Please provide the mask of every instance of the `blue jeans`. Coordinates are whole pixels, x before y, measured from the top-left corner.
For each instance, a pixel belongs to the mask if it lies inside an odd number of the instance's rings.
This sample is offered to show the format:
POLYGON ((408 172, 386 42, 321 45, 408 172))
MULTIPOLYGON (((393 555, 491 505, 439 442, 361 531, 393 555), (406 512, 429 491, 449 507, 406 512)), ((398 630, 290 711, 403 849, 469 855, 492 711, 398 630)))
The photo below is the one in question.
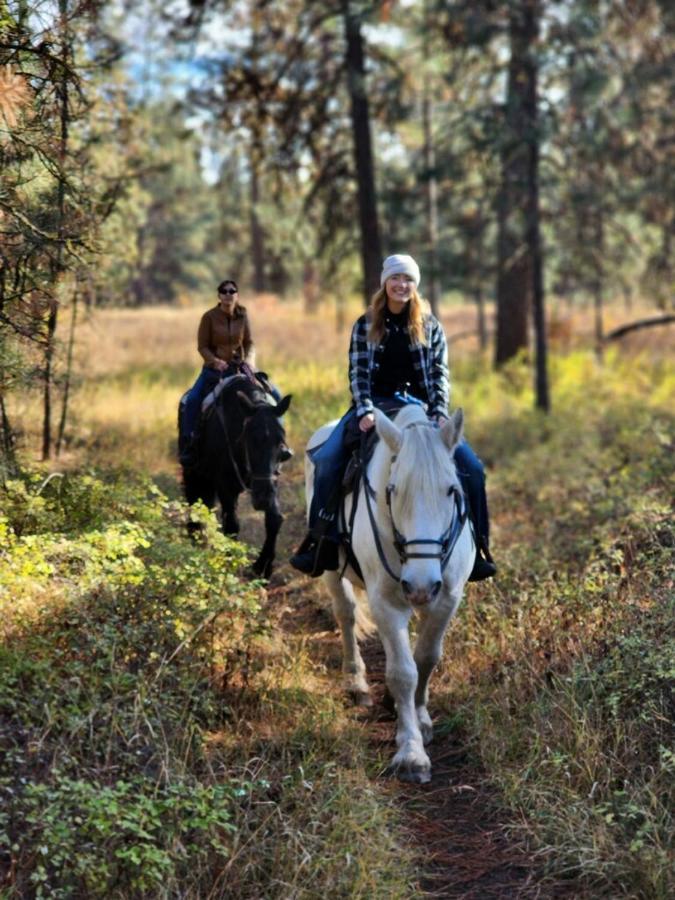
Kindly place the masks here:
POLYGON ((349 457, 344 445, 344 435, 349 422, 356 418, 356 411, 351 407, 336 425, 327 440, 309 453, 314 466, 314 489, 309 512, 309 529, 314 530, 322 523, 321 529, 336 541, 338 540, 337 509, 342 478, 349 457))
POLYGON ((225 373, 204 366, 192 387, 189 391, 185 403, 183 413, 183 427, 185 436, 190 437, 195 431, 199 421, 202 403, 207 394, 216 386, 225 373))
POLYGON ((485 484, 485 475, 484 466, 467 441, 463 439, 454 451, 454 460, 457 473, 470 506, 477 533, 478 539, 483 539, 486 545, 489 543, 489 517, 485 484))
MULTIPOLYGON (((341 482, 348 459, 348 455, 344 447, 344 433, 351 419, 357 418, 353 407, 340 420, 327 440, 309 454, 315 467, 314 478, 314 491, 309 513, 309 529, 318 536, 319 532, 338 541, 337 506, 341 482)), ((478 536, 487 543, 489 539, 489 520, 483 463, 464 439, 455 449, 454 460, 459 478, 471 509, 478 536)))

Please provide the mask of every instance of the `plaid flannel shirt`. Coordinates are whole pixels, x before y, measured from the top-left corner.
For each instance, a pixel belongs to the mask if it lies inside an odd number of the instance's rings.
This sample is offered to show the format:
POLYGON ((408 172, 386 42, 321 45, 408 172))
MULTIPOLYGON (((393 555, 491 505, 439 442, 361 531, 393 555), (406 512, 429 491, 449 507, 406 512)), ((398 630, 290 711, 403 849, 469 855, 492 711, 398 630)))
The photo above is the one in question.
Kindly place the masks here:
MULTIPOLYGON (((447 342, 441 325, 433 315, 427 313, 424 320, 426 344, 417 343, 411 344, 411 353, 415 370, 419 373, 427 395, 428 415, 434 415, 441 413, 447 415, 450 388, 448 366, 447 342)), ((370 323, 365 313, 355 323, 352 330, 349 353, 349 383, 358 418, 373 410, 371 383, 371 373, 376 365, 375 356, 379 344, 368 341, 367 334, 370 323)))

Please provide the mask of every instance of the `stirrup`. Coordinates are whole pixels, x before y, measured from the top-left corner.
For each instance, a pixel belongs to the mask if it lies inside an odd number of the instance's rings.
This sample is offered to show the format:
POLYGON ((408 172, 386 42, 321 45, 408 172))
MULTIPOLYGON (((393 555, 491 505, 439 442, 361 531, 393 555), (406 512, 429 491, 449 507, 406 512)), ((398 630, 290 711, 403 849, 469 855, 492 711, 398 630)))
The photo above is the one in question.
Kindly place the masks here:
POLYGON ((481 542, 476 550, 476 554, 472 571, 468 579, 469 582, 474 582, 481 581, 496 575, 497 569, 486 543, 481 542))
POLYGON ((325 570, 337 570, 339 561, 337 544, 333 541, 324 537, 317 539, 310 533, 305 538, 296 552, 289 560, 291 566, 304 574, 314 577, 321 576, 325 570))

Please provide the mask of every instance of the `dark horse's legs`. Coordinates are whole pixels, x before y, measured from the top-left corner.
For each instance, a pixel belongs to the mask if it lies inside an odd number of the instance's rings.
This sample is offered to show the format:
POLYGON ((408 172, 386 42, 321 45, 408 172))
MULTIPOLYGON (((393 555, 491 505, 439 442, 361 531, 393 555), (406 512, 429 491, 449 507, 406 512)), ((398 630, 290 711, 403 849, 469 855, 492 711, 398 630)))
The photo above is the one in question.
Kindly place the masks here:
MULTIPOLYGON (((183 477, 185 496, 187 503, 191 505, 200 500, 209 508, 212 508, 215 502, 215 490, 210 479, 205 478, 198 469, 187 468, 183 468, 183 477)), ((200 531, 201 527, 197 522, 188 522, 187 528, 189 536, 194 536, 200 531)))
POLYGON ((239 535, 240 525, 237 513, 237 505, 239 494, 226 489, 221 485, 219 485, 217 491, 222 511, 222 528, 224 535, 233 536, 239 535))
MULTIPOLYGON (((265 540, 257 558, 252 567, 255 574, 268 579, 271 575, 273 563, 275 556, 277 537, 283 521, 276 497, 274 497, 265 512, 265 540)), ((222 509, 222 525, 224 534, 233 536, 239 533, 239 522, 236 512, 238 494, 226 489, 221 484, 218 488, 218 496, 222 509)))
POLYGON ((268 579, 272 573, 273 562, 275 557, 277 537, 284 519, 280 511, 276 497, 265 512, 265 541, 253 566, 255 574, 268 579))

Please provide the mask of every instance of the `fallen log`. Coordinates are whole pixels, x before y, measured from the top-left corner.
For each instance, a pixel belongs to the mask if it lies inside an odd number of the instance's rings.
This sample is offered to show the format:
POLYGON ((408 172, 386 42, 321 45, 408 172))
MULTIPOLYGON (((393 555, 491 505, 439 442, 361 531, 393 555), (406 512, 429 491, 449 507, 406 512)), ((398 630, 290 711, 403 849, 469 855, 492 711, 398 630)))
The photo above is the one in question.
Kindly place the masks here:
POLYGON ((618 339, 633 331, 651 327, 654 327, 675 322, 675 314, 668 314, 664 315, 642 319, 623 325, 610 331, 604 336, 603 340, 607 342, 618 339))

